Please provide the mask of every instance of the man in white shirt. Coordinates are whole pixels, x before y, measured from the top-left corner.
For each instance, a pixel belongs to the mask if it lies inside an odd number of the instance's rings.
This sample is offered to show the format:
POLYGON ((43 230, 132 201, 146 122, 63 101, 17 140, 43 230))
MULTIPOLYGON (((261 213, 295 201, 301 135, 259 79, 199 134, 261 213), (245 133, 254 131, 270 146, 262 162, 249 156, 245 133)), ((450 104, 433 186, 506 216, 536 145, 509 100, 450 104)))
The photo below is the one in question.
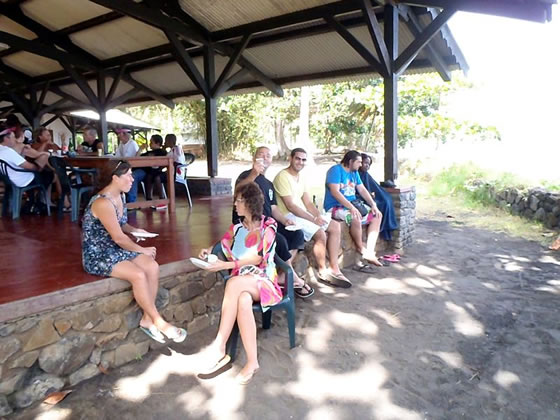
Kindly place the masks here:
POLYGON ((17 171, 7 167, 7 173, 10 180, 13 184, 19 187, 24 187, 30 184, 34 179, 46 187, 52 183, 53 177, 53 173, 49 171, 40 172, 47 162, 49 156, 45 155, 38 156, 35 162, 30 162, 17 153, 13 148, 16 144, 16 139, 13 130, 2 126, 0 129, 0 160, 4 161, 13 167, 26 170, 31 172, 17 171))
POLYGON ((139 146, 135 141, 131 140, 130 129, 124 128, 115 130, 118 136, 119 141, 119 145, 115 153, 115 157, 128 158, 137 156, 139 150, 139 146))

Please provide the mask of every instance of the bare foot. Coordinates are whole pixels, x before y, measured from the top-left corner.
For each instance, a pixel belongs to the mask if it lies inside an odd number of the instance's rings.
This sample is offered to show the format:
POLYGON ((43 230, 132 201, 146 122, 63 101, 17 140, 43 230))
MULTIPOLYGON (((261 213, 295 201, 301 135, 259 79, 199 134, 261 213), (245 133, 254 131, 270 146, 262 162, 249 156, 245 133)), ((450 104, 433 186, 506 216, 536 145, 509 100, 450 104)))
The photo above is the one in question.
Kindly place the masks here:
POLYGON ((554 250, 559 250, 560 248, 560 238, 559 236, 549 247, 549 249, 554 250))

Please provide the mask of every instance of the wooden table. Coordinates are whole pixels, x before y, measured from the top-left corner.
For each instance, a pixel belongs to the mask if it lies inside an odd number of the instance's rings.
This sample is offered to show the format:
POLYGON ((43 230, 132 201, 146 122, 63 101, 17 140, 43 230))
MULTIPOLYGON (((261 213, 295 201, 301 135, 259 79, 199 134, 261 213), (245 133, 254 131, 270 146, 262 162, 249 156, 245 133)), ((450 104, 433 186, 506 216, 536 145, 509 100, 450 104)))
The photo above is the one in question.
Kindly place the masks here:
POLYGON ((77 168, 96 169, 100 172, 108 171, 114 167, 108 163, 113 161, 126 160, 133 168, 148 167, 168 167, 167 186, 167 199, 162 199, 146 201, 139 201, 126 204, 127 208, 144 208, 161 204, 166 204, 170 213, 175 212, 175 203, 174 166, 172 157, 162 156, 151 156, 135 157, 123 159, 118 157, 110 156, 78 156, 74 157, 66 157, 66 162, 70 165, 77 168))

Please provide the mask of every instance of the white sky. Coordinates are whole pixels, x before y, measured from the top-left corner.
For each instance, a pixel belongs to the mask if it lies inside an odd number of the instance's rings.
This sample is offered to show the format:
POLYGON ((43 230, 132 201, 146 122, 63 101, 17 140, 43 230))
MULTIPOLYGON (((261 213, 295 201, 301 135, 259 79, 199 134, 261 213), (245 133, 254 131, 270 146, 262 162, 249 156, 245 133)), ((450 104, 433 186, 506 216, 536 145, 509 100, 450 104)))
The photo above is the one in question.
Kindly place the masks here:
POLYGON ((470 66, 469 78, 482 84, 485 88, 480 92, 484 98, 478 97, 476 105, 473 109, 480 117, 490 120, 494 119, 501 125, 507 122, 505 133, 508 137, 518 137, 536 133, 541 137, 558 139, 560 108, 558 102, 560 98, 560 8, 553 6, 553 20, 544 24, 468 13, 457 13, 450 22, 451 29, 470 66))
MULTIPOLYGON (((543 24, 478 14, 458 13, 449 22, 450 28, 470 67, 468 78, 476 82, 482 88, 454 103, 456 115, 485 124, 495 125, 501 132, 503 141, 500 149, 512 157, 511 167, 524 166, 532 172, 539 171, 544 166, 560 166, 560 7, 554 5, 552 11, 552 21, 543 24)), ((550 172, 555 174, 560 179, 560 169, 550 172)), ((541 170, 541 175, 548 176, 550 171, 541 170)))

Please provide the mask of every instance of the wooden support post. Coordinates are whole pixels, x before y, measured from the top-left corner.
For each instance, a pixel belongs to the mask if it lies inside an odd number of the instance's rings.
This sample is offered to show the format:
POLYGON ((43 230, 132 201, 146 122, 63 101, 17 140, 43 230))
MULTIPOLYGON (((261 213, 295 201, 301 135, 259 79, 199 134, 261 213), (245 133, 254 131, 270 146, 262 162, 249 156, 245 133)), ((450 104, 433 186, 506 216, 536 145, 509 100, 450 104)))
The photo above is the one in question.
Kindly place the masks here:
POLYGON ((389 76, 384 78, 384 150, 385 154, 384 165, 384 176, 386 181, 390 180, 395 181, 398 176, 398 157, 397 153, 398 141, 397 121, 398 117, 398 76, 395 72, 394 63, 398 55, 398 12, 396 7, 389 4, 385 6, 384 27, 384 36, 391 64, 391 70, 389 76))
POLYGON ((204 47, 204 66, 205 82, 208 87, 207 91, 208 93, 205 97, 206 136, 207 160, 207 166, 208 176, 212 177, 216 177, 218 173, 218 137, 217 114, 217 99, 211 95, 210 91, 212 86, 215 84, 215 76, 214 53, 213 49, 209 46, 204 47))
POLYGON ((100 139, 103 141, 103 145, 104 153, 108 153, 108 126, 106 116, 106 111, 105 109, 101 109, 100 111, 99 109, 99 130, 98 134, 100 139))
POLYGON ((77 132, 76 127, 75 120, 72 116, 68 117, 68 118, 70 122, 71 128, 70 130, 72 134, 71 145, 72 145, 72 149, 75 150, 77 149, 77 142, 76 138, 77 132))

